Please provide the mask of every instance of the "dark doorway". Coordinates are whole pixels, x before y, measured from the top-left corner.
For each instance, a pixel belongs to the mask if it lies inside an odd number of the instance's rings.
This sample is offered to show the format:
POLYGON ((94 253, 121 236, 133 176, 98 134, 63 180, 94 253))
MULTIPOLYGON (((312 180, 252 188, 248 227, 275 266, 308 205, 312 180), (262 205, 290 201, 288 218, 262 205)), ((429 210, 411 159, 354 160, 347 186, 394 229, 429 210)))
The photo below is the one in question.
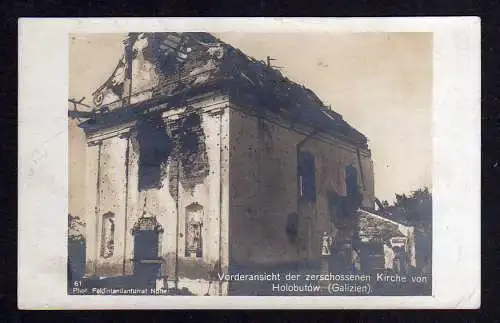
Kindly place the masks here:
POLYGON ((134 269, 133 273, 136 281, 142 288, 155 288, 157 278, 161 275, 161 271, 163 262, 161 257, 159 256, 160 252, 160 235, 163 231, 162 227, 157 221, 155 217, 149 218, 141 217, 133 228, 134 242, 134 269))
POLYGON ((134 236, 134 258, 139 260, 148 259, 154 259, 158 257, 158 233, 152 230, 145 231, 137 231, 134 236))

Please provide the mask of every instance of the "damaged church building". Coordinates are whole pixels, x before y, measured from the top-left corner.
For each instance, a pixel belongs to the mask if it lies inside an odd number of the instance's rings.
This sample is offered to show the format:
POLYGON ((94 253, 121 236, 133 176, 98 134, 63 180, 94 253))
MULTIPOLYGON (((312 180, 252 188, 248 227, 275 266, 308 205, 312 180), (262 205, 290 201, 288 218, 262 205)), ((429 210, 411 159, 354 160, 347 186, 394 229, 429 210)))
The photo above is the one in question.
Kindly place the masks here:
MULTIPOLYGON (((184 289, 195 295, 237 295, 241 286, 217 278, 220 273, 320 270, 326 253, 322 251, 323 235, 329 236, 329 272, 349 271, 352 266, 364 271, 363 249, 363 236, 360 232, 360 218, 375 218, 379 216, 361 209, 373 209, 375 204, 373 164, 367 138, 321 101, 312 91, 288 79, 266 62, 256 60, 207 33, 130 33, 124 42, 124 53, 107 81, 94 92, 92 111, 70 111, 70 117, 78 117, 86 139, 86 164, 85 278, 99 277, 147 287, 184 289), (352 261, 354 250, 358 250, 359 261, 352 261)), ((410 230, 403 229, 407 235, 397 232, 382 239, 401 238, 399 242, 412 240, 410 230)), ((378 246, 384 258, 382 241, 378 246)))

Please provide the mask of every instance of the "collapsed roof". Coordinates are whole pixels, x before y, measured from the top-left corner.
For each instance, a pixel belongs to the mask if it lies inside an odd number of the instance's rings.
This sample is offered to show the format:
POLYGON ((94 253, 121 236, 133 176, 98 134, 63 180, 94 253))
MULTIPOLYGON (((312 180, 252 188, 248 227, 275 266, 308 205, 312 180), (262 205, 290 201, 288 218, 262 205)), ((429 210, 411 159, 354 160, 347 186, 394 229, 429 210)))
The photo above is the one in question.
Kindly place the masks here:
POLYGON ((225 43, 208 33, 130 33, 125 41, 124 54, 109 79, 93 93, 96 112, 100 112, 99 116, 86 122, 82 126, 88 129, 105 126, 111 122, 123 122, 137 114, 136 112, 147 105, 157 104, 170 100, 180 100, 194 94, 216 88, 221 89, 229 93, 232 101, 242 106, 248 107, 261 115, 271 112, 289 120, 293 124, 301 124, 309 126, 316 130, 328 133, 348 140, 362 147, 367 148, 367 138, 347 123, 341 115, 331 110, 309 89, 290 80, 266 63, 247 56, 239 50, 225 43), (143 75, 136 71, 142 69, 143 75))

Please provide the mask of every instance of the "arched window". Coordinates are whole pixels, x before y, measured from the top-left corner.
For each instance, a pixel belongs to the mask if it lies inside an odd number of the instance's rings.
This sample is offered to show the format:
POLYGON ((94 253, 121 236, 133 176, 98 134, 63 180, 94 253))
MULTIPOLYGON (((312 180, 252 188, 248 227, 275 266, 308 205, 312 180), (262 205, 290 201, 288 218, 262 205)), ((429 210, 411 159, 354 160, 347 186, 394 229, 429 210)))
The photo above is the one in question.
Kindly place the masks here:
POLYGON ((358 179, 357 170, 354 166, 350 165, 345 168, 346 194, 346 195, 351 197, 355 196, 359 194, 358 179))
POLYGON ((311 202, 315 202, 316 200, 315 164, 315 160, 313 155, 307 152, 299 152, 298 170, 299 192, 299 197, 307 201, 311 202))
POLYGON ((203 207, 197 203, 193 203, 186 207, 186 217, 185 240, 185 257, 195 257, 200 258, 203 254, 203 239, 202 235, 203 219, 203 207))
POLYGON ((112 256, 114 252, 114 246, 115 224, 114 213, 110 212, 105 213, 102 218, 101 249, 101 256, 104 258, 108 258, 112 256))

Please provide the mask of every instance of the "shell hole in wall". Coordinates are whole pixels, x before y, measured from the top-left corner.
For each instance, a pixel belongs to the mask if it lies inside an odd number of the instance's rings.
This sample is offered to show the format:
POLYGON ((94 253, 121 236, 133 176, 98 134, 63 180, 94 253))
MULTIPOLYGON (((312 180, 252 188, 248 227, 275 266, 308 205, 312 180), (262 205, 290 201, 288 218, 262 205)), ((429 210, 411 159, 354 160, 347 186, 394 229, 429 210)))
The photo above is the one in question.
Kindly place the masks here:
POLYGON ((179 179, 184 188, 190 189, 196 185, 202 183, 209 172, 209 165, 205 142, 206 138, 201 121, 201 116, 190 107, 185 113, 185 117, 181 119, 173 125, 172 134, 175 141, 175 145, 174 157, 177 161, 170 166, 171 178, 171 193, 176 197, 177 178, 179 179))
POLYGON ((139 190, 144 190, 152 188, 160 188, 162 180, 165 175, 164 168, 173 149, 173 142, 167 132, 167 129, 161 116, 157 116, 141 122, 137 128, 137 138, 139 146, 139 190))

